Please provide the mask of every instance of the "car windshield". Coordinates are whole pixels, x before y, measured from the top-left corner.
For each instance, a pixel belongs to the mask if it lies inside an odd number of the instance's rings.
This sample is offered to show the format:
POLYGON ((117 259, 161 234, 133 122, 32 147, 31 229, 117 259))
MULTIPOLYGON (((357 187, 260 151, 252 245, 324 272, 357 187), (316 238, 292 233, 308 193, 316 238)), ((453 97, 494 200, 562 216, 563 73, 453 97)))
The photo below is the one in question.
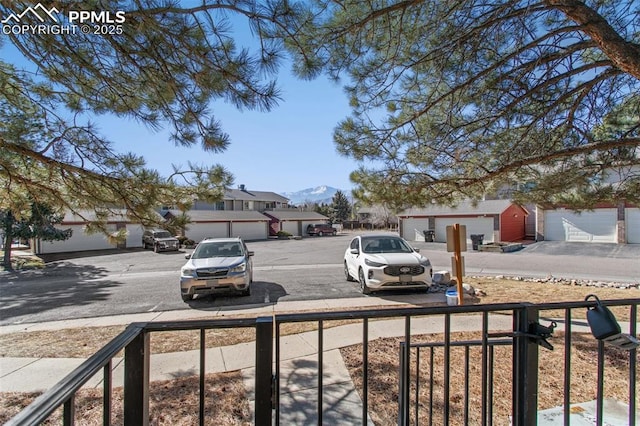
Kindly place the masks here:
POLYGON ((405 241, 399 238, 389 237, 364 237, 362 240, 363 253, 411 253, 413 250, 405 241))
POLYGON ((171 238, 171 234, 169 232, 165 231, 157 231, 159 232, 154 232, 154 237, 157 238, 171 238))
POLYGON ((242 256, 243 252, 241 244, 234 242, 208 242, 199 244, 194 251, 191 258, 195 259, 199 259, 217 257, 235 257, 242 256))

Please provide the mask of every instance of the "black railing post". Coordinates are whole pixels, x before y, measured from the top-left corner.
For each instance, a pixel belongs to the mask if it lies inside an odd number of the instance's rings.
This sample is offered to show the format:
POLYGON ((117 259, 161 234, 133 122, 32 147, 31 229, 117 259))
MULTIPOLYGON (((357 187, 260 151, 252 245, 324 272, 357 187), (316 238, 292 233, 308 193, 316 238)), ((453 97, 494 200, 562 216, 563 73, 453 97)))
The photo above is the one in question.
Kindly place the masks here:
POLYGON ((272 410, 277 401, 273 401, 274 391, 273 387, 274 383, 272 370, 273 360, 273 317, 260 317, 256 319, 256 351, 255 374, 255 414, 254 425, 259 426, 272 425, 272 410))
POLYGON ((513 426, 535 426, 537 422, 538 382, 538 346, 536 341, 531 339, 527 336, 530 324, 538 322, 538 309, 530 304, 522 304, 522 308, 516 309, 514 315, 513 364, 514 377, 513 390, 513 426))
POLYGON ((406 363, 406 353, 409 349, 407 346, 406 342, 400 342, 399 359, 400 359, 399 372, 398 410, 398 426, 407 426, 409 421, 406 407, 409 403, 409 398, 405 391, 405 383, 409 381, 409 367, 406 363))
POLYGON ((149 391, 150 341, 149 334, 142 326, 138 335, 125 347, 124 386, 124 422, 125 426, 147 426, 149 423, 149 391))

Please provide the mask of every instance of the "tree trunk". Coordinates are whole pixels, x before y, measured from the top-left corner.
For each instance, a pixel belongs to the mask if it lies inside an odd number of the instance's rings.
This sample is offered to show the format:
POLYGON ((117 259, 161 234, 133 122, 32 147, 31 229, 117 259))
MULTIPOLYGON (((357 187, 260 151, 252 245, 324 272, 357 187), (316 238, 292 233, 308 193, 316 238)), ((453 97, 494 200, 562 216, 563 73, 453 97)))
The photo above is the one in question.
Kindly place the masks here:
POLYGON ((13 225, 13 216, 9 212, 5 226, 4 232, 5 234, 4 249, 3 266, 5 270, 12 270, 11 259, 11 252, 13 236, 13 231, 12 233, 13 225))

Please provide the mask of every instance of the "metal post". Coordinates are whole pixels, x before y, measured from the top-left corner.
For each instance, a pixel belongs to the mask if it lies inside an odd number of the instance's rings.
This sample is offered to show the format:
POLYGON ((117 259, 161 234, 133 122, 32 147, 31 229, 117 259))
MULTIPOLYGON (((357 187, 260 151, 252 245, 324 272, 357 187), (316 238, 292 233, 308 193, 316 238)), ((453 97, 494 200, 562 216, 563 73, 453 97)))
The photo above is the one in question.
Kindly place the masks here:
POLYGON ((256 319, 256 352, 255 393, 255 414, 254 425, 259 426, 272 425, 272 410, 276 401, 273 401, 273 375, 272 371, 273 359, 273 317, 260 317, 256 319))
POLYGON ((124 389, 124 422, 125 426, 147 426, 149 423, 149 377, 150 343, 149 334, 142 328, 139 333, 125 348, 125 366, 124 389))
POLYGON ((408 405, 408 400, 407 396, 404 391, 405 387, 405 383, 408 379, 408 368, 405 363, 405 354, 408 349, 406 343, 407 342, 400 342, 399 359, 400 357, 399 374, 399 381, 398 404, 398 426, 407 426, 409 420, 406 414, 405 405, 408 405))
POLYGON ((538 382, 538 344, 525 335, 529 333, 529 324, 538 322, 538 310, 530 304, 523 304, 523 308, 514 310, 514 328, 515 334, 513 346, 513 368, 514 374, 513 397, 513 426, 535 426, 537 422, 538 382))

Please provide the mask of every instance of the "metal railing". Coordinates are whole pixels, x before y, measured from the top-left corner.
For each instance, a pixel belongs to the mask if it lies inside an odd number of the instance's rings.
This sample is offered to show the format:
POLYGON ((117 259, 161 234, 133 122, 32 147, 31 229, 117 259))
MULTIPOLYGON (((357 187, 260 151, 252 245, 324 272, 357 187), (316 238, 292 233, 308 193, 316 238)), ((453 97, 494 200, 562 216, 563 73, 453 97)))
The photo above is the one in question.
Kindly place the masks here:
MULTIPOLYGON (((554 319, 564 325, 566 347, 571 347, 574 322, 572 311, 593 306, 591 301, 547 304, 504 304, 433 307, 289 314, 239 319, 136 323, 129 326, 123 332, 7 423, 7 425, 36 425, 47 419, 56 409, 63 407, 63 425, 75 425, 75 398, 78 391, 96 374, 103 374, 103 425, 111 424, 113 385, 112 374, 114 358, 124 349, 123 416, 125 425, 146 425, 149 421, 149 399, 150 335, 156 332, 190 330, 199 330, 199 425, 205 422, 205 370, 206 330, 238 327, 255 329, 255 386, 254 425, 280 424, 283 420, 281 393, 284 381, 290 379, 282 369, 285 362, 283 343, 285 325, 304 322, 312 323, 316 337, 315 346, 315 415, 319 425, 325 423, 325 351, 338 347, 337 339, 329 330, 328 323, 349 324, 351 334, 359 334, 356 343, 362 344, 361 361, 360 412, 357 417, 362 424, 370 423, 369 395, 370 373, 369 346, 378 338, 394 335, 402 339, 399 363, 398 425, 409 424, 411 417, 418 423, 419 411, 426 408, 417 400, 422 384, 418 375, 411 379, 410 366, 414 365, 414 371, 427 372, 428 394, 433 395, 434 364, 433 352, 443 350, 442 402, 442 424, 449 424, 449 384, 452 378, 450 368, 452 347, 464 350, 463 387, 464 407, 470 407, 469 398, 479 398, 481 402, 481 425, 493 425, 493 387, 496 362, 493 351, 498 346, 510 347, 512 351, 508 369, 512 376, 511 417, 513 425, 535 425, 538 406, 538 352, 547 337, 537 329, 541 312, 562 310, 564 317, 554 319), (468 379, 470 353, 475 347, 481 351, 481 395, 472 395, 468 379), (452 342, 451 335, 466 327, 480 333, 479 339, 452 342), (422 334, 442 335, 442 341, 429 343, 413 342, 422 334), (422 351, 430 352, 429 360, 420 362, 422 351)), ((637 390, 637 349, 629 350, 628 395, 629 425, 635 425, 637 390)), ((604 391, 605 343, 598 340, 597 410, 598 424, 602 424, 604 391)), ((562 392, 565 423, 569 425, 571 373, 571 351, 566 351, 564 358, 564 388, 562 392)), ((637 336, 637 309, 640 299, 602 301, 604 306, 629 306, 629 335, 637 336)), ((436 412, 431 399, 426 405, 429 417, 436 412)), ((469 412, 463 416, 463 424, 469 424, 469 412)))

